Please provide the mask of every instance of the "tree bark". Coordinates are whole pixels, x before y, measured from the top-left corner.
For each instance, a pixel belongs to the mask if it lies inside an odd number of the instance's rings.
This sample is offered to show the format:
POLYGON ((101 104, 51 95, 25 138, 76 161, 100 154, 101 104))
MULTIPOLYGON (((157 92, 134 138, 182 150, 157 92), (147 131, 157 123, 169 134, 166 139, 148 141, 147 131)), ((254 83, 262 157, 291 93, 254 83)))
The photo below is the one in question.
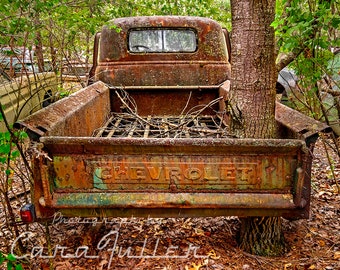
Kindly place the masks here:
POLYGON ((275 65, 274 36, 274 31, 270 24, 274 20, 275 10, 275 0, 266 1, 258 0, 254 1, 244 0, 239 1, 231 0, 232 14, 232 85, 230 102, 232 118, 231 127, 240 137, 255 138, 274 138, 276 129, 275 116, 275 87, 277 76, 275 65))
MULTIPOLYGON (((50 51, 51 59, 51 65, 54 72, 57 73, 58 68, 57 63, 57 52, 54 45, 53 35, 51 30, 50 31, 48 36, 49 42, 50 51)), ((52 19, 49 19, 49 25, 50 29, 53 29, 54 29, 53 24, 53 23, 52 19)))
POLYGON ((35 34, 35 53, 36 55, 39 72, 43 72, 44 70, 44 60, 43 51, 42 38, 40 30, 40 25, 41 23, 37 12, 35 19, 35 24, 37 28, 35 34))
POLYGON ((252 217, 250 218, 241 218, 241 227, 238 238, 238 243, 241 249, 251 254, 262 256, 278 256, 284 254, 286 247, 284 237, 282 230, 281 217, 252 217))
MULTIPOLYGON (((277 72, 275 64, 275 47, 274 30, 270 25, 274 19, 275 13, 275 0, 231 0, 232 16, 232 83, 229 108, 231 116, 231 127, 233 131, 237 136, 247 138, 273 138, 277 137, 276 131, 275 110, 275 86, 277 78, 277 72)), ((239 245, 243 250, 252 254, 264 256, 273 256, 280 255, 285 251, 284 239, 281 226, 281 219, 278 217, 251 217, 249 218, 241 218, 241 228, 239 236, 239 245)))

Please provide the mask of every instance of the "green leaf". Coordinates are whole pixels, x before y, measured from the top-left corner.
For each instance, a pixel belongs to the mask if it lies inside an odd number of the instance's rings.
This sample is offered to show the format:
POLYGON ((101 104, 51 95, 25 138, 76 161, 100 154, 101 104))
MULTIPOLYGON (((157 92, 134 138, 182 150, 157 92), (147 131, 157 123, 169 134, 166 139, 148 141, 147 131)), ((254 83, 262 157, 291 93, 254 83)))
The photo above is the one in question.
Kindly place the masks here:
POLYGON ((20 131, 16 133, 16 134, 20 140, 22 140, 28 138, 28 134, 24 131, 20 131))
POLYGON ((0 250, 0 265, 5 261, 5 257, 0 250))
POLYGON ((6 155, 10 153, 10 148, 11 150, 10 144, 3 144, 5 145, 0 145, 0 154, 4 154, 6 155))
POLYGON ((21 264, 17 264, 15 267, 15 270, 23 270, 24 269, 21 264))
POLYGON ((16 261, 16 257, 12 254, 8 254, 7 259, 12 262, 15 262, 16 261))
POLYGON ((14 150, 11 154, 11 158, 14 159, 18 158, 19 156, 20 158, 20 152, 18 150, 14 150))
POLYGON ((332 27, 336 29, 339 27, 340 23, 340 17, 336 17, 332 19, 331 22, 332 27))
POLYGON ((11 261, 8 261, 7 264, 7 270, 13 270, 14 265, 13 264, 11 261))

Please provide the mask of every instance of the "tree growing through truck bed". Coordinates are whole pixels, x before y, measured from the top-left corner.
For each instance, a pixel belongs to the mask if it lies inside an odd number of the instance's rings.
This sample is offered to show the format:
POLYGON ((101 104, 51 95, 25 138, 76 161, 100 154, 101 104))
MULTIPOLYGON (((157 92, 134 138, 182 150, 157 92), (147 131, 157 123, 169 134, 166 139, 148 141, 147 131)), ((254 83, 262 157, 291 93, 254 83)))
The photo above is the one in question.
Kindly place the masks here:
MULTIPOLYGON (((232 129, 239 137, 250 138, 276 138, 275 111, 275 86, 277 75, 275 67, 274 34, 274 30, 271 26, 275 15, 275 0, 264 1, 262 0, 254 0, 250 1, 246 0, 231 0, 232 16, 232 84, 229 109, 232 117, 231 122, 232 129)), ((239 238, 239 243, 241 248, 250 253, 258 255, 279 255, 283 253, 285 249, 283 233, 281 227, 281 219, 278 217, 249 217, 247 218, 241 218, 241 228, 239 238)))

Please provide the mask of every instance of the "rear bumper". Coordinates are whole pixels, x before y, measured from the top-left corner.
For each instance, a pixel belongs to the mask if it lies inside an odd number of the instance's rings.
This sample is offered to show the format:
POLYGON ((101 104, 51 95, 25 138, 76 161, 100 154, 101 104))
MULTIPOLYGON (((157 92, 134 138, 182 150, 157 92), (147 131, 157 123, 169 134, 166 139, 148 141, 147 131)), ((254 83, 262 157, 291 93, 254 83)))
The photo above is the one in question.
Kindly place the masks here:
POLYGON ((106 193, 86 193, 60 194, 54 195, 53 205, 53 209, 59 214, 66 217, 152 217, 171 217, 224 216, 237 216, 241 217, 254 216, 280 216, 291 219, 309 218, 309 208, 306 204, 304 207, 294 205, 292 194, 251 194, 231 193, 227 194, 223 193, 194 193, 196 194, 184 193, 173 194, 165 193, 154 193, 150 194, 140 193, 118 193, 114 194, 106 193))

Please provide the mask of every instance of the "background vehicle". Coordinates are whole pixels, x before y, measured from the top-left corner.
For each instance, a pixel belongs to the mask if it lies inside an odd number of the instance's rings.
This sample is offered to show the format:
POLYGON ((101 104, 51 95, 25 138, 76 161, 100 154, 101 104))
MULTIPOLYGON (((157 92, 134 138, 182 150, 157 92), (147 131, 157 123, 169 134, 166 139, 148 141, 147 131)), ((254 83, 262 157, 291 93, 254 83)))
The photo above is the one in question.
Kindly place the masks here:
MULTIPOLYGON (((44 73, 32 74, 4 81, 0 86, 0 100, 4 110, 5 116, 9 124, 12 124, 16 121, 25 117, 54 102, 58 97, 58 81, 55 73, 50 72, 44 73)), ((0 131, 5 131, 6 129, 4 122, 0 122, 0 131)))
POLYGON ((315 93, 311 93, 308 88, 302 86, 301 80, 294 70, 290 68, 285 68, 281 70, 278 76, 277 87, 278 93, 282 94, 281 101, 284 104, 288 106, 304 113, 304 114, 312 116, 320 121, 327 122, 336 136, 340 136, 340 92, 339 88, 340 80, 340 51, 334 51, 334 58, 328 61, 327 71, 323 77, 318 83, 318 91, 315 93))

